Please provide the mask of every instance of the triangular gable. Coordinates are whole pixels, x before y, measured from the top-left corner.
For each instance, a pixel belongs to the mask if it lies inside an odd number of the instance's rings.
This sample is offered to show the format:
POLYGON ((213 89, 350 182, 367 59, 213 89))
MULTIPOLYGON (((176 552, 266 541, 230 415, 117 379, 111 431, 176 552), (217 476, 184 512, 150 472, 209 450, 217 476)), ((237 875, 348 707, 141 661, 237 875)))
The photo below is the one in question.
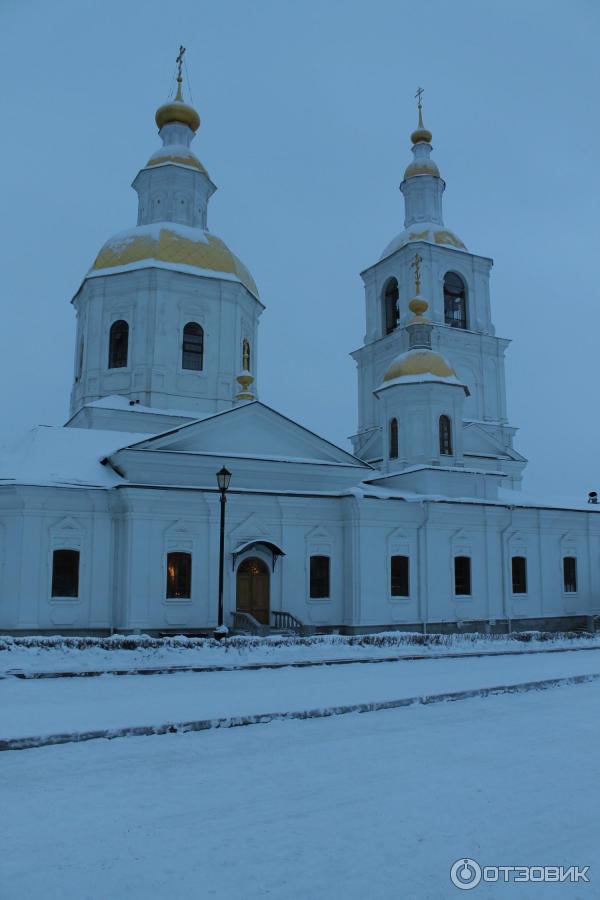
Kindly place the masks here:
POLYGON ((248 457, 311 462, 370 468, 366 463, 262 403, 255 401, 225 411, 199 421, 188 423, 140 442, 130 445, 129 449, 219 454, 248 457))
POLYGON ((480 427, 475 423, 465 423, 465 427, 463 433, 463 451, 472 454, 483 453, 506 457, 518 461, 525 461, 523 457, 516 451, 504 445, 501 441, 488 431, 480 427))

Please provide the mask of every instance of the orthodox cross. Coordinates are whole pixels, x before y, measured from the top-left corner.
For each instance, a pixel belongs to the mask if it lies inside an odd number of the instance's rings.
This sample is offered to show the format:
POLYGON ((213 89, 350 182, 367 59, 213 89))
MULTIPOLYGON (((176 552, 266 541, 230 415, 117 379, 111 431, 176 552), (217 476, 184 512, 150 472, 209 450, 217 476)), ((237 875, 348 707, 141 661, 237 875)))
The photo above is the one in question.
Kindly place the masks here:
POLYGON ((420 296, 421 288, 421 279, 420 268, 422 259, 418 253, 417 253, 414 258, 413 262, 411 264, 411 268, 414 268, 415 274, 415 286, 416 294, 420 296))
POLYGON ((183 57, 187 49, 180 45, 179 53, 176 59, 176 63, 178 67, 177 81, 181 84, 182 78, 182 73, 183 57))
POLYGON ((424 90, 422 87, 418 87, 418 88, 414 97, 418 99, 418 105, 419 111, 422 107, 422 96, 424 92, 424 90))

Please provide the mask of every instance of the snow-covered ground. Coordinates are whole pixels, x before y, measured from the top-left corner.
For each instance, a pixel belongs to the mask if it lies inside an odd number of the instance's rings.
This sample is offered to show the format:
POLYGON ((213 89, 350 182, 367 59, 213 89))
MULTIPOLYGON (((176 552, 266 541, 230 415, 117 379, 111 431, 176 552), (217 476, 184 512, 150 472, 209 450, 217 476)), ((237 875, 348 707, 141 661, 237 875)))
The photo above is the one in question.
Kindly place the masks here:
POLYGON ((560 677, 600 673, 600 651, 589 650, 576 652, 455 659, 441 659, 295 668, 141 676, 135 675, 40 680, 0 679, 0 739, 132 726, 155 725, 242 715, 307 710, 350 704, 374 702, 513 684, 560 677))
MULTIPOLYGON (((466 855, 485 865, 590 865, 591 884, 482 884, 466 897, 586 900, 599 896, 600 848, 598 837, 600 798, 600 689, 598 682, 546 691, 360 715, 193 734, 93 742, 2 754, 0 761, 0 873, 0 896, 9 900, 251 900, 268 897, 277 900, 447 900, 466 895, 451 885, 448 871, 455 860, 466 855)), ((93 679, 94 690, 110 679, 93 679)), ((381 666, 361 666, 362 675, 381 666)), ((109 680, 122 690, 124 678, 109 680)))
MULTIPOLYGON (((302 639, 268 638, 239 638, 219 644, 211 640, 177 638, 160 641, 149 640, 150 646, 137 649, 119 649, 119 638, 114 638, 114 649, 106 649, 112 639, 98 640, 98 646, 87 646, 83 649, 67 645, 69 640, 75 642, 79 639, 39 638, 30 639, 33 646, 25 646, 13 639, 0 637, 0 674, 13 671, 32 672, 74 672, 186 666, 236 666, 248 664, 279 663, 315 660, 373 658, 408 655, 438 655, 446 653, 501 652, 568 647, 600 647, 600 635, 575 638, 557 637, 550 640, 533 639, 526 641, 498 636, 474 635, 459 635, 431 636, 424 645, 422 636, 391 632, 375 635, 351 638, 331 635, 302 639)), ((129 637, 125 640, 143 644, 144 638, 129 637)))

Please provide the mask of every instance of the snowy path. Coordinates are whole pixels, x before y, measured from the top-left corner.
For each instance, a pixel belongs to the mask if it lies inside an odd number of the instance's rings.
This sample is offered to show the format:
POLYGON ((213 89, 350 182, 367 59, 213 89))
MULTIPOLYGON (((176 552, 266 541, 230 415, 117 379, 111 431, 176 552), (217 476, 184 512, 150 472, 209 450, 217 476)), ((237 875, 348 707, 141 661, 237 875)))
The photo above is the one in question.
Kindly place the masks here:
POLYGON ((14 679, 0 681, 0 739, 127 726, 147 725, 248 714, 292 711, 394 699, 532 681, 539 679, 598 673, 600 669, 600 654, 594 651, 558 654, 384 663, 312 668, 146 676, 103 676, 92 679, 63 679, 48 681, 22 681, 14 679))
POLYGON ((0 847, 0 895, 7 900, 167 900, 254 900, 265 897, 280 900, 451 900, 464 895, 449 882, 450 865, 465 854, 485 865, 590 865, 590 885, 480 885, 471 895, 491 900, 506 898, 585 900, 598 896, 600 873, 597 812, 600 807, 600 685, 596 683, 547 691, 324 720, 276 723, 266 727, 61 746, 4 755, 0 760, 0 847))

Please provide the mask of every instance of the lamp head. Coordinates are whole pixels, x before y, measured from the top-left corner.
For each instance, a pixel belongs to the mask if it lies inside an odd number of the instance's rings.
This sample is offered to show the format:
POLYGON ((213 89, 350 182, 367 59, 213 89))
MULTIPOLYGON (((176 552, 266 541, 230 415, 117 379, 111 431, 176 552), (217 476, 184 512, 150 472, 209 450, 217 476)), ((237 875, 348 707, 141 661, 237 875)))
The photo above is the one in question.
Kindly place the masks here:
POLYGON ((232 475, 232 474, 224 465, 216 474, 217 482, 219 490, 224 493, 228 490, 232 475))

